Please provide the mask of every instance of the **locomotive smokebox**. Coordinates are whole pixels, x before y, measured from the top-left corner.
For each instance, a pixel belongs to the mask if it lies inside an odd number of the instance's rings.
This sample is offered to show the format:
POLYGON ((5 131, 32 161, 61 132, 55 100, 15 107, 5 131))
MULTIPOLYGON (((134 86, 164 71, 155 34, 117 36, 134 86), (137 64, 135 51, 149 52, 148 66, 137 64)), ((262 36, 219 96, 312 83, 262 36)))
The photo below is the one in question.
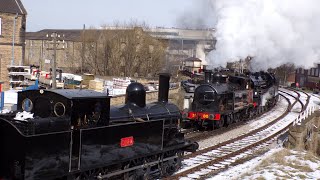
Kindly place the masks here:
POLYGON ((158 97, 158 101, 161 102, 165 103, 168 102, 169 87, 170 75, 169 73, 160 73, 159 76, 159 84, 158 97))
POLYGON ((205 83, 210 83, 211 81, 211 77, 212 71, 206 70, 205 72, 204 70, 205 78, 205 83))
POLYGON ((141 83, 133 82, 127 87, 126 92, 126 97, 125 102, 126 104, 130 103, 137 106, 142 107, 142 108, 146 106, 146 91, 144 87, 141 83))

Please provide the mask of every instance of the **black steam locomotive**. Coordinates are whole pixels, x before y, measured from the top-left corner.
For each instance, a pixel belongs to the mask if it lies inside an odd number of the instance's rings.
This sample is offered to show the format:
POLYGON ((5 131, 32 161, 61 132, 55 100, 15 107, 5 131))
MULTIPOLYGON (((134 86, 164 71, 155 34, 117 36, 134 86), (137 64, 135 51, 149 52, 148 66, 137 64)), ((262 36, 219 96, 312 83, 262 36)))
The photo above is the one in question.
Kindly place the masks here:
POLYGON ((195 89, 193 100, 190 108, 183 111, 183 125, 185 128, 192 127, 199 129, 209 129, 207 130, 217 129, 239 121, 245 120, 262 113, 276 104, 278 96, 278 86, 274 75, 266 72, 259 72, 243 75, 224 75, 219 72, 212 73, 214 72, 207 70, 205 73, 205 82, 195 89))
POLYGON ((18 93, 18 112, 0 115, 0 180, 22 179, 27 180, 46 179, 137 179, 150 177, 169 176, 181 166, 181 162, 184 151, 195 151, 198 147, 197 143, 187 141, 178 128, 178 122, 181 117, 180 111, 174 104, 168 103, 169 74, 160 74, 159 98, 158 102, 147 104, 145 100, 146 92, 143 86, 139 83, 131 83, 128 87, 126 93, 126 105, 119 107, 110 107, 110 95, 88 90, 31 90, 18 93))

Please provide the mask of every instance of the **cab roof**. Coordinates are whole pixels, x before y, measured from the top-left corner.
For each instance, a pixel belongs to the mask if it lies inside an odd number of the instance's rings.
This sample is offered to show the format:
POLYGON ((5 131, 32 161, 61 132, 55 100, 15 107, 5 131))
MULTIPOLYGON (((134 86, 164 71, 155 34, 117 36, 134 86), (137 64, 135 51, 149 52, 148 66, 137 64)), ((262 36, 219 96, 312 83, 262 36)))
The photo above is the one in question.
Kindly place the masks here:
POLYGON ((106 93, 96 92, 96 91, 84 89, 57 89, 51 90, 53 89, 49 89, 44 91, 50 92, 63 96, 68 99, 77 99, 100 98, 106 98, 111 97, 106 93))

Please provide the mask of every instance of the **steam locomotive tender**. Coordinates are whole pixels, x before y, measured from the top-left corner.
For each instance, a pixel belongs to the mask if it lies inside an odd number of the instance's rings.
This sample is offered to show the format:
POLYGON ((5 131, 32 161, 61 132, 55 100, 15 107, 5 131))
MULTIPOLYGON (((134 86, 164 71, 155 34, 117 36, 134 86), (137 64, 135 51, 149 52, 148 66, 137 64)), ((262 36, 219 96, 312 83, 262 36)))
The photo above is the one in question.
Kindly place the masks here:
POLYGON ((183 111, 183 126, 186 128, 191 127, 201 129, 205 128, 209 130, 221 128, 223 126, 227 126, 232 123, 245 120, 262 113, 274 106, 276 104, 278 96, 278 86, 274 75, 266 72, 260 72, 239 76, 230 76, 224 75, 218 72, 213 73, 212 71, 207 70, 205 73, 205 83, 204 83, 196 88, 194 93, 194 97, 190 108, 183 111))
POLYGON ((184 134, 179 131, 178 122, 181 117, 180 111, 174 104, 168 103, 169 74, 160 74, 159 101, 151 104, 146 104, 146 91, 140 83, 131 83, 128 87, 126 93, 126 105, 119 107, 110 107, 110 95, 88 90, 33 90, 18 92, 18 112, 0 116, 0 180, 15 179, 31 180, 44 179, 136 179, 150 177, 168 176, 180 167, 184 151, 195 151, 198 147, 197 143, 191 142, 184 139, 184 134))

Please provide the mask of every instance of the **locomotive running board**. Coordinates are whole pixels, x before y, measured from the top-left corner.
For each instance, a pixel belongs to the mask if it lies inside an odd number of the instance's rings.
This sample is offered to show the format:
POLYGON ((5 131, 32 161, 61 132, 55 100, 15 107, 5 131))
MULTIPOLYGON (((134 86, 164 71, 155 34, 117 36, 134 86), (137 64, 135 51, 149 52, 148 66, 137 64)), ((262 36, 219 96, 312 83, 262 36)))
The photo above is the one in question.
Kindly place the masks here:
POLYGON ((134 170, 147 167, 148 166, 156 165, 157 164, 161 162, 163 162, 176 158, 178 158, 178 156, 174 156, 172 157, 166 158, 161 161, 155 161, 151 162, 141 165, 130 168, 123 170, 114 172, 109 174, 103 175, 99 175, 98 174, 97 179, 101 180, 107 178, 109 178, 113 176, 118 175, 134 170))

